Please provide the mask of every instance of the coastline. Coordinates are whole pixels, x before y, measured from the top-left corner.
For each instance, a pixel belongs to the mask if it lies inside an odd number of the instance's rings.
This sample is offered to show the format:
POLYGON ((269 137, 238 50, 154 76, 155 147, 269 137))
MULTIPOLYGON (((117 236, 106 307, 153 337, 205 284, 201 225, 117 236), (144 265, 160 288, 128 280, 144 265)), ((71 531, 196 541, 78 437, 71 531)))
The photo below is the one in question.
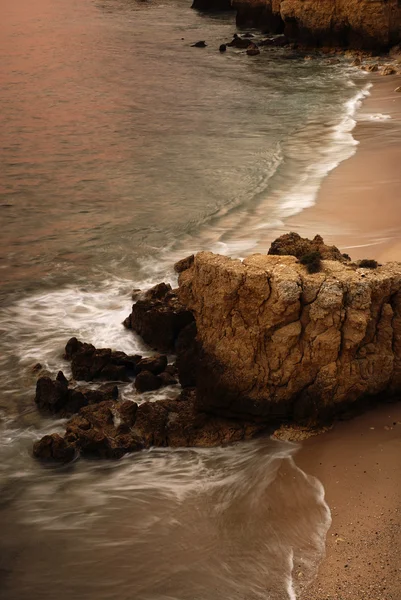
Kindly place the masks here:
MULTIPOLYGON (((398 600, 401 596, 400 568, 401 534, 401 464, 398 458, 401 447, 401 404, 384 404, 346 422, 339 422, 329 431, 305 441, 296 460, 301 468, 321 481, 325 489, 325 496, 332 513, 332 523, 326 539, 326 555, 319 567, 317 576, 310 586, 302 588, 302 581, 295 576, 302 590, 299 600, 398 600)), ((401 173, 399 167, 401 160, 401 94, 394 91, 401 83, 401 76, 382 77, 376 76, 372 79, 373 87, 357 113, 353 136, 359 142, 355 154, 332 171, 323 182, 315 205, 286 220, 284 225, 272 233, 272 240, 288 231, 296 231, 303 237, 314 237, 318 232, 328 244, 335 244, 354 259, 373 258, 382 261, 401 261, 401 173)))
MULTIPOLYGON (((400 568, 401 538, 401 463, 399 459, 401 447, 401 403, 381 405, 349 421, 338 422, 333 429, 323 435, 310 438, 303 445, 295 460, 304 471, 317 477, 325 487, 325 498, 332 512, 332 523, 326 538, 326 556, 320 565, 316 579, 300 595, 300 600, 344 600, 348 598, 355 600, 398 600, 401 596, 400 568)), ((295 574, 295 578, 302 585, 299 574, 295 574)))
POLYGON ((282 226, 269 232, 268 239, 261 240, 260 247, 266 248, 272 240, 289 231, 295 231, 303 237, 313 238, 318 232, 327 243, 336 245, 353 259, 374 258, 380 261, 401 260, 401 211, 398 206, 401 201, 401 173, 399 167, 401 161, 401 94, 394 91, 401 83, 401 75, 384 77, 377 75, 371 79, 373 85, 369 96, 365 98, 355 117, 357 123, 352 133, 358 144, 355 154, 350 158, 344 161, 328 174, 322 184, 315 205, 285 220, 282 226))

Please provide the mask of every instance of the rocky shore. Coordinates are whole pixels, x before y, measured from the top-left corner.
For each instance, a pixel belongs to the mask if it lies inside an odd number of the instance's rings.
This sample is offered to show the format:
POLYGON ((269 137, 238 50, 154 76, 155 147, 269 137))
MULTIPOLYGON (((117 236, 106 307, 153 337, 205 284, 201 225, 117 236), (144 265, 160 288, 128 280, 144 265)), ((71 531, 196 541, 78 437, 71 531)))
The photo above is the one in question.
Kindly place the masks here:
POLYGON ((352 408, 393 396, 401 389, 401 264, 378 265, 374 260, 354 262, 334 246, 327 246, 319 235, 309 241, 292 232, 273 242, 268 254, 253 255, 241 261, 205 252, 186 258, 175 265, 180 285, 175 291, 164 282, 143 293, 136 291, 132 311, 123 324, 138 333, 157 354, 146 358, 109 349, 100 349, 72 338, 66 345, 64 358, 71 362, 72 380, 68 381, 61 371, 54 379, 47 374, 38 378, 35 400, 39 410, 68 419, 65 436, 49 434, 34 444, 35 457, 67 462, 80 455, 113 458, 152 446, 211 446, 245 439, 263 431, 272 431, 283 423, 300 424, 309 431, 331 422, 338 415, 352 408), (119 400, 118 383, 132 382, 132 396, 170 386, 172 398, 136 402, 125 393, 123 401, 119 400))
POLYGON ((192 7, 202 10, 228 10, 231 6, 236 10, 238 27, 254 27, 275 34, 283 34, 292 41, 312 47, 332 46, 346 48, 370 49, 377 52, 386 51, 401 41, 401 7, 398 0, 377 0, 369 2, 362 0, 328 0, 324 2, 317 0, 232 0, 232 3, 222 0, 195 0, 192 7))

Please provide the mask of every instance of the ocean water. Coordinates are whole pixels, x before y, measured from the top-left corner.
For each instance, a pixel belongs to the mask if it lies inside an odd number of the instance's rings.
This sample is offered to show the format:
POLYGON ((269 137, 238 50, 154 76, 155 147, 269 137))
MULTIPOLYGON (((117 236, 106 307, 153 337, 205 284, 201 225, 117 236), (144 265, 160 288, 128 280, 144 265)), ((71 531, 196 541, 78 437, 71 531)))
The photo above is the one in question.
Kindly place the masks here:
MULTIPOLYGON (((163 280, 174 282, 173 261, 201 248, 241 257, 252 250, 271 228, 315 202, 319 187, 327 173, 356 151, 352 132, 356 110, 369 89, 364 75, 345 62, 331 66, 323 59, 306 61, 285 50, 264 51, 255 58, 233 48, 220 55, 218 45, 230 40, 235 29, 234 14, 202 15, 190 9, 190 1, 66 0, 0 0, 0 79, 0 215, 1 223, 0 368, 2 384, 0 394, 0 596, 7 600, 59 598, 161 600, 204 600, 239 599, 293 600, 312 577, 323 554, 330 514, 321 484, 296 466, 297 445, 265 439, 212 450, 152 450, 111 463, 81 461, 67 467, 44 468, 31 458, 32 442, 47 432, 63 429, 63 423, 37 415, 33 401, 35 381, 30 368, 39 361, 51 371, 69 370, 62 358, 63 347, 72 334, 99 346, 109 346, 129 352, 149 352, 140 340, 120 324, 130 310, 130 290, 163 280), (191 43, 205 39, 207 48, 191 48, 191 43)), ((125 398, 138 399, 128 384, 120 389, 125 398)), ((177 394, 172 387, 158 394, 177 394)))

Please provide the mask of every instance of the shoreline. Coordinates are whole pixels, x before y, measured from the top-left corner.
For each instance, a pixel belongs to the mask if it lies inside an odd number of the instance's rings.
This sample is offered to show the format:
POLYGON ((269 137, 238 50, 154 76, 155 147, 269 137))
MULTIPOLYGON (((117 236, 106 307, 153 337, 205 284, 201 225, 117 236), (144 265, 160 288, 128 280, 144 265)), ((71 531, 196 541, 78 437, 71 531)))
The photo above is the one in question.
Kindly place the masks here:
POLYGON ((332 514, 332 523, 326 538, 326 555, 320 565, 315 580, 301 592, 298 600, 398 600, 401 596, 400 568, 399 559, 401 551, 401 463, 399 459, 401 447, 401 403, 380 405, 348 421, 339 422, 329 431, 322 435, 310 438, 304 443, 295 460, 305 472, 318 478, 324 486, 326 499, 332 514))
POLYGON ((401 83, 401 75, 385 76, 376 75, 370 80, 373 84, 369 95, 363 101, 355 116, 356 126, 351 133, 358 143, 355 154, 339 164, 323 181, 315 204, 299 213, 285 220, 282 226, 268 232, 268 238, 260 241, 259 246, 265 248, 272 240, 289 231, 297 232, 303 237, 313 238, 317 234, 321 234, 327 244, 335 244, 344 252, 349 253, 352 259, 374 258, 380 261, 401 260, 401 211, 398 207, 401 200, 401 173, 399 168, 401 158, 401 94, 394 91, 401 83), (380 208, 377 201, 380 197, 380 208))
MULTIPOLYGON (((326 556, 320 564, 316 578, 309 586, 303 587, 296 573, 295 577, 301 588, 299 600, 399 600, 401 593, 399 555, 401 551, 401 464, 398 458, 401 447, 401 403, 376 406, 346 422, 337 422, 332 429, 305 441, 295 461, 306 472, 318 478, 324 486, 326 500, 332 512, 332 523, 326 538, 326 556)), ((352 133, 358 144, 355 154, 341 163, 324 179, 315 205, 286 220, 282 227, 272 232, 271 240, 291 230, 310 238, 319 233, 328 244, 335 244, 354 259, 374 258, 380 261, 401 261, 401 171, 401 94, 394 91, 401 83, 401 76, 374 77, 369 97, 365 98, 355 117, 357 123, 352 133)))

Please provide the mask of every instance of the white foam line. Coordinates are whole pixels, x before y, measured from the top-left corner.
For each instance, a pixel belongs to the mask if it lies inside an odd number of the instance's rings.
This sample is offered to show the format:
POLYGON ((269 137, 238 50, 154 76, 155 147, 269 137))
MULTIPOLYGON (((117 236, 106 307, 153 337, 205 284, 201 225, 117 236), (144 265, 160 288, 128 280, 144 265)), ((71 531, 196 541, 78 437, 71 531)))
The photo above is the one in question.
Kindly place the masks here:
POLYGON ((297 598, 293 585, 293 579, 292 575, 294 567, 294 552, 292 548, 291 548, 289 556, 289 563, 290 575, 288 580, 287 591, 289 600, 297 600, 297 598))
POLYGON ((335 143, 330 146, 327 151, 321 153, 327 155, 326 159, 310 165, 302 178, 282 200, 280 208, 282 212, 281 217, 286 218, 293 216, 305 209, 314 205, 322 182, 328 174, 344 161, 353 156, 356 151, 356 147, 359 143, 352 135, 352 131, 355 127, 357 122, 355 118, 356 113, 361 106, 363 100, 370 95, 370 90, 373 84, 369 83, 362 89, 356 95, 345 103, 345 115, 338 124, 333 127, 333 131, 332 138, 335 143))

